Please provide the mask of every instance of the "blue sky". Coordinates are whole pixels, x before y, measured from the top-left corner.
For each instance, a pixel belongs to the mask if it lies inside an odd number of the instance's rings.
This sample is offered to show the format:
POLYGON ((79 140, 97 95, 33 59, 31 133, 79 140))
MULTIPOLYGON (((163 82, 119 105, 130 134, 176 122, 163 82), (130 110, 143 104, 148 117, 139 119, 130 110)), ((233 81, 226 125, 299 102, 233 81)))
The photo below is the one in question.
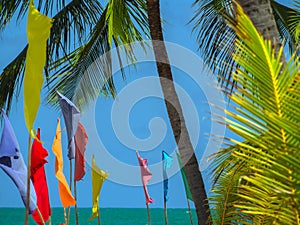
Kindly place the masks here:
MULTIPOLYGON (((95 105, 95 113, 96 129, 104 147, 113 158, 126 165, 137 166, 138 162, 135 155, 135 150, 141 150, 140 155, 149 160, 149 166, 161 162, 161 151, 165 150, 169 153, 174 153, 175 145, 163 100, 158 97, 146 97, 139 101, 131 108, 128 121, 131 131, 138 139, 147 140, 153 135, 163 139, 154 147, 149 149, 142 145, 134 147, 128 147, 128 143, 124 143, 114 131, 111 117, 114 107, 120 106, 121 96, 115 101, 108 98, 99 98, 95 105), (153 118, 161 118, 154 121, 153 118)), ((205 148, 208 142, 208 134, 212 126, 210 119, 210 109, 207 104, 207 99, 203 91, 189 76, 179 69, 172 68, 175 79, 187 94, 195 107, 197 119, 186 121, 192 138, 195 142, 196 157, 201 158, 201 150, 205 148)), ((198 54, 195 38, 191 33, 193 25, 186 25, 194 11, 191 6, 193 1, 174 0, 170 1, 162 0, 161 5, 161 11, 164 22, 163 28, 166 41, 173 42, 198 54)), ((49 154, 48 162, 45 166, 48 182, 51 206, 56 207, 61 207, 58 191, 58 185, 54 172, 54 156, 51 149, 56 127, 57 116, 62 119, 61 113, 56 111, 44 102, 40 107, 35 127, 41 127, 41 138, 49 154)), ((142 187, 115 180, 105 181, 101 192, 100 207, 145 207, 145 200, 142 187)), ((0 38, 0 70, 2 70, 5 66, 26 44, 25 23, 17 25, 13 23, 7 29, 0 38)), ((132 66, 126 67, 127 76, 126 81, 122 80, 120 73, 114 74, 115 82, 119 93, 124 93, 127 87, 142 78, 157 77, 155 64, 150 62, 138 64, 136 71, 132 66)), ((22 95, 14 103, 9 117, 19 142, 23 157, 27 162, 27 143, 28 137, 23 115, 23 104, 22 95)), ((0 207, 24 207, 16 187, 4 172, 0 171, 0 207)), ((169 178, 169 196, 168 207, 172 208, 176 207, 185 208, 186 202, 184 189, 180 174, 176 163, 174 163, 173 170, 178 172, 169 178)), ((91 207, 91 173, 89 165, 87 165, 86 177, 77 184, 78 194, 78 207, 91 207)), ((148 190, 155 203, 150 207, 163 207, 163 195, 162 182, 149 185, 148 190)), ((68 181, 69 171, 69 164, 66 149, 66 132, 63 136, 64 171, 68 181)), ((100 158, 101 149, 97 149, 97 144, 91 135, 87 151, 90 152, 97 151, 100 158)), ((111 177, 115 177, 115 171, 110 171, 109 165, 105 166, 102 160, 107 161, 105 157, 98 160, 99 167, 111 173, 111 177)), ((134 87, 134 96, 144 92, 144 86, 134 87)), ((129 178, 139 173, 140 168, 136 167, 136 174, 127 174, 126 170, 120 172, 129 178)), ((83 114, 82 121, 84 125, 90 122, 88 116, 83 114)), ((205 182, 208 187, 210 179, 208 174, 204 173, 205 182)), ((126 137, 128 130, 121 127, 120 132, 126 137)), ((191 119, 190 111, 184 109, 185 116, 191 119)), ((122 120, 124 115, 116 113, 116 118, 122 120)), ((162 175, 157 172, 153 175, 153 179, 162 175)), ((182 104, 186 104, 184 98, 181 96, 182 104)))

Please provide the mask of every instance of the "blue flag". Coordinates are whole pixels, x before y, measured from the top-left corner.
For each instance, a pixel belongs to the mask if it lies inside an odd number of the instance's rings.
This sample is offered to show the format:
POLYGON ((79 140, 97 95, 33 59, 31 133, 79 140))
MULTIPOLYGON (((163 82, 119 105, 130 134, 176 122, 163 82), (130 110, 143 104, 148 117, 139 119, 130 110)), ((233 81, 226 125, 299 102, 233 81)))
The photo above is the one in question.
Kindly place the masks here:
POLYGON ((68 137, 68 158, 70 159, 74 159, 75 157, 75 147, 74 136, 76 132, 80 118, 81 115, 79 110, 72 101, 71 101, 63 95, 57 91, 59 102, 63 115, 68 137))
MULTIPOLYGON (((0 148, 0 168, 10 177, 17 187, 19 191, 24 204, 26 206, 27 184, 27 168, 25 164, 16 138, 12 127, 5 113, 2 111, 3 116, 4 120, 4 126, 1 139, 0 148)), ((31 181, 30 183, 30 197, 29 212, 31 213, 35 210, 36 206, 36 194, 31 181)))
POLYGON ((164 182, 163 180, 164 194, 164 201, 167 201, 168 199, 168 194, 167 196, 168 190, 168 182, 167 171, 166 173, 167 168, 170 168, 172 164, 172 157, 168 155, 165 151, 162 151, 163 170, 163 176, 164 182))

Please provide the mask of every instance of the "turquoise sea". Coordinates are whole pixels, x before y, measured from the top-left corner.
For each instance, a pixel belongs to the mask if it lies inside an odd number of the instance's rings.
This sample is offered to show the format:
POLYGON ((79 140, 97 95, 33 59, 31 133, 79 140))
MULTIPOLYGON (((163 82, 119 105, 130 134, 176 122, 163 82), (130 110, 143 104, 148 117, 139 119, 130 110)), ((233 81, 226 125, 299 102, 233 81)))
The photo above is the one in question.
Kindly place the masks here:
MULTIPOLYGON (((147 225, 147 210, 142 208, 100 208, 101 220, 101 225, 147 225)), ((0 208, 0 225, 24 225, 25 212, 23 208, 0 208)), ((169 225, 187 225, 191 224, 189 214, 187 209, 179 209, 168 209, 168 217, 169 225)), ((79 225, 97 225, 98 223, 97 218, 91 221, 89 219, 91 215, 91 208, 79 208, 79 225)), ((151 221, 152 225, 165 225, 164 217, 164 213, 163 209, 157 208, 150 208, 151 217, 151 221)), ((53 208, 52 211, 52 218, 51 216, 52 225, 58 225, 64 222, 63 212, 63 208, 53 208)), ((75 224, 75 215, 73 207, 71 210, 71 225, 75 224)), ((196 216, 194 208, 192 212, 194 224, 196 224, 196 216)), ((29 224, 32 225, 36 224, 30 216, 30 220, 29 224)))

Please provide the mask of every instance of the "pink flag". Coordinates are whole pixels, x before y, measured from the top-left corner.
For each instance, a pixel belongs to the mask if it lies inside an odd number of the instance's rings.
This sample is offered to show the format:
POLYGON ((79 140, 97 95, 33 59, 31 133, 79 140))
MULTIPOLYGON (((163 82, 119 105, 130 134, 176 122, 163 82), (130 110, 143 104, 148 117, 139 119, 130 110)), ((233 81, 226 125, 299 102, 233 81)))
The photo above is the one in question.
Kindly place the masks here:
POLYGON ((148 160, 146 159, 141 158, 137 150, 136 153, 139 163, 141 171, 142 182, 144 190, 146 200, 146 204, 153 203, 154 201, 149 195, 146 184, 147 185, 152 176, 152 174, 149 170, 147 166, 147 164, 148 160))

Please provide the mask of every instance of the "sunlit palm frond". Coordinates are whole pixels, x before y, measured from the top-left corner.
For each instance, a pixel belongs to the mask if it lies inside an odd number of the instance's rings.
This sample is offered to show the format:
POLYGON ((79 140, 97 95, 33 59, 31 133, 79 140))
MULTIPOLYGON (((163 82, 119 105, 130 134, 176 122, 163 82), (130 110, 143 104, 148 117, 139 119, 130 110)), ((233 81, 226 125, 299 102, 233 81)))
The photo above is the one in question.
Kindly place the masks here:
POLYGON ((144 40, 145 35, 149 36, 147 28, 147 22, 146 5, 144 1, 139 1, 117 0, 111 0, 108 2, 106 16, 108 27, 108 39, 111 47, 114 39, 118 45, 130 44, 131 42, 144 40), (142 28, 142 34, 138 28, 142 28))
POLYGON ((276 21, 277 26, 281 37, 282 42, 286 43, 288 45, 290 52, 291 53, 295 51, 297 46, 297 41, 295 37, 295 31, 292 27, 291 24, 291 20, 295 15, 299 16, 299 12, 289 7, 283 5, 275 1, 272 1, 272 7, 276 21))
MULTIPOLYGON (((226 24, 226 20, 235 18, 235 13, 232 6, 232 0, 208 0, 202 1, 196 0, 194 4, 197 7, 194 16, 191 21, 195 24, 193 30, 197 35, 197 41, 199 45, 200 54, 201 54, 205 62, 219 77, 219 81, 222 85, 231 89, 234 85, 234 81, 231 76, 237 65, 235 60, 233 60, 232 56, 235 50, 235 46, 234 43, 237 37, 233 29, 226 24)), ((293 32, 289 26, 289 18, 297 11, 271 0, 271 4, 281 38, 289 46, 291 51, 295 50, 296 43, 293 32)))
POLYGON ((299 151, 300 141, 300 107, 299 103, 300 93, 299 59, 295 54, 283 65, 280 60, 283 49, 282 47, 276 57, 271 42, 263 39, 239 6, 237 6, 237 24, 233 28, 241 41, 235 41, 236 49, 233 58, 239 67, 234 75, 237 87, 230 98, 236 110, 226 111, 228 117, 227 121, 229 129, 244 139, 244 142, 232 140, 232 146, 217 153, 212 165, 215 172, 215 184, 212 189, 213 195, 211 200, 214 204, 215 224, 299 224, 300 185, 299 163, 300 157, 299 151))
MULTIPOLYGON (((145 9, 145 5, 143 1, 120 1, 110 0, 107 5, 96 25, 92 30, 91 35, 87 43, 68 56, 63 58, 52 65, 53 67, 58 69, 53 75, 49 86, 51 86, 49 100, 56 105, 55 96, 55 91, 59 90, 74 102, 81 109, 85 107, 101 93, 103 93, 115 96, 115 89, 112 76, 110 55, 109 50, 114 46, 122 46, 127 45, 124 48, 127 59, 134 61, 134 53, 130 48, 130 43, 143 40, 145 36, 148 36, 148 30, 146 13, 145 9)), ((120 56, 119 63, 122 63, 120 56)))
POLYGON ((296 0, 294 2, 296 10, 294 11, 289 20, 289 26, 291 31, 294 35, 294 38, 297 44, 299 45, 300 31, 300 1, 296 1, 296 0))

